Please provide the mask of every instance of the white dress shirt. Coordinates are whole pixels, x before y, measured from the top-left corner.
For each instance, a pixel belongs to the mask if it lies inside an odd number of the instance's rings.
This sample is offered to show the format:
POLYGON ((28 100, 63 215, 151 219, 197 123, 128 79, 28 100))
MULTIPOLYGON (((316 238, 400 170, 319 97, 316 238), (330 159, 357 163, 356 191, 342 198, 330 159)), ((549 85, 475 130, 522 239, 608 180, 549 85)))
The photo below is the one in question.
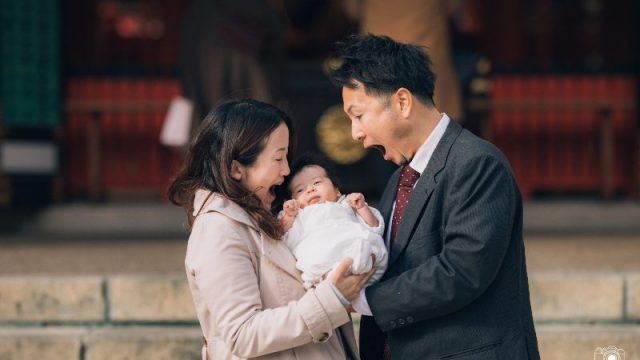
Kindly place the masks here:
MULTIPOLYGON (((438 144, 442 138, 450 122, 450 118, 444 112, 441 118, 432 132, 423 144, 419 148, 408 165, 422 175, 428 164, 438 144)), ((371 316, 372 313, 365 295, 366 286, 361 291, 359 296, 351 303, 354 310, 363 315, 371 316)), ((389 247, 390 235, 390 230, 391 226, 387 226, 385 237, 385 242, 388 248, 389 247)), ((395 211, 395 201, 393 207, 391 214, 392 219, 395 211)))

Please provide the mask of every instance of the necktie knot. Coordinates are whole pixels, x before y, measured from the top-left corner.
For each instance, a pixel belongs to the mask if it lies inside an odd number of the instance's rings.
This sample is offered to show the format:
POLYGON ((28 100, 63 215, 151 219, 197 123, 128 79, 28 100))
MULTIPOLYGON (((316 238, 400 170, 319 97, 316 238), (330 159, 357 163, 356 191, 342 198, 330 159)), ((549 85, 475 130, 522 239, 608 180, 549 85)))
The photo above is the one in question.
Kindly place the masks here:
POLYGON ((407 164, 408 165, 404 165, 403 169, 401 171, 400 178, 398 186, 401 187, 409 187, 413 188, 414 185, 420 176, 420 173, 412 168, 407 164))

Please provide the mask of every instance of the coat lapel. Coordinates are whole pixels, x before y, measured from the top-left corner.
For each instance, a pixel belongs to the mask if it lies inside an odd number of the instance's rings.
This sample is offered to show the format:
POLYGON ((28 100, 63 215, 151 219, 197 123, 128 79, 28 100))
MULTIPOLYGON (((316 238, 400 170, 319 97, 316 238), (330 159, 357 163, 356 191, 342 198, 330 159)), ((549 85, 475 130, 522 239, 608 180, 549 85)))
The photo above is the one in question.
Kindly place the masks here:
POLYGON ((296 259, 291 251, 282 240, 274 240, 265 236, 262 231, 260 234, 260 243, 264 245, 261 250, 264 257, 275 266, 286 272, 299 282, 302 283, 301 272, 295 267, 296 259))
POLYGON ((451 120, 442 138, 438 144, 427 166, 422 173, 413 191, 402 219, 396 237, 390 250, 389 265, 395 262, 409 242, 416 224, 421 217, 435 188, 437 183, 437 175, 444 167, 450 150, 453 143, 462 130, 462 126, 451 120))
POLYGON ((236 203, 217 193, 205 190, 197 190, 194 203, 194 217, 199 214, 213 211, 221 213, 228 217, 249 227, 255 232, 256 236, 253 241, 258 248, 256 250, 272 264, 289 274, 302 283, 300 271, 295 267, 296 261, 294 256, 283 241, 271 239, 264 234, 245 210, 236 203))

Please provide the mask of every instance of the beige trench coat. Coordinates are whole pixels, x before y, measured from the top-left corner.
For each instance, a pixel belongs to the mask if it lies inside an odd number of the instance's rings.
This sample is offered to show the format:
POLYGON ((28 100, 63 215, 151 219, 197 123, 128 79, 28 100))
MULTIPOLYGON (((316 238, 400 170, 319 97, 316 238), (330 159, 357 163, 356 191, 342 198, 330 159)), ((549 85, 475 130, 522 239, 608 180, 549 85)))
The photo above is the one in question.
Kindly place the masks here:
POLYGON ((201 210, 194 223, 188 244, 185 263, 189 286, 206 343, 203 347, 203 360, 259 358, 264 359, 345 359, 345 351, 354 359, 359 359, 351 319, 328 283, 322 283, 314 289, 305 292, 293 255, 283 242, 273 240, 264 235, 240 206, 218 194, 214 194, 207 199, 208 191, 200 190, 196 193, 194 209, 201 210))

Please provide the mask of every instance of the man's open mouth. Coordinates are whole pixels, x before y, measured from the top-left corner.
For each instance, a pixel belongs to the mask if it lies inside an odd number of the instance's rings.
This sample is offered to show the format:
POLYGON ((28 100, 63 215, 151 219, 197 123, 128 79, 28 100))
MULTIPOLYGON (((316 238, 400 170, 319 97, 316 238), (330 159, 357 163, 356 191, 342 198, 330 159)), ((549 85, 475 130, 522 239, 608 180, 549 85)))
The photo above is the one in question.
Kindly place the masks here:
POLYGON ((385 148, 381 145, 372 145, 371 147, 376 149, 381 152, 382 156, 385 157, 383 156, 387 153, 386 152, 385 148))

